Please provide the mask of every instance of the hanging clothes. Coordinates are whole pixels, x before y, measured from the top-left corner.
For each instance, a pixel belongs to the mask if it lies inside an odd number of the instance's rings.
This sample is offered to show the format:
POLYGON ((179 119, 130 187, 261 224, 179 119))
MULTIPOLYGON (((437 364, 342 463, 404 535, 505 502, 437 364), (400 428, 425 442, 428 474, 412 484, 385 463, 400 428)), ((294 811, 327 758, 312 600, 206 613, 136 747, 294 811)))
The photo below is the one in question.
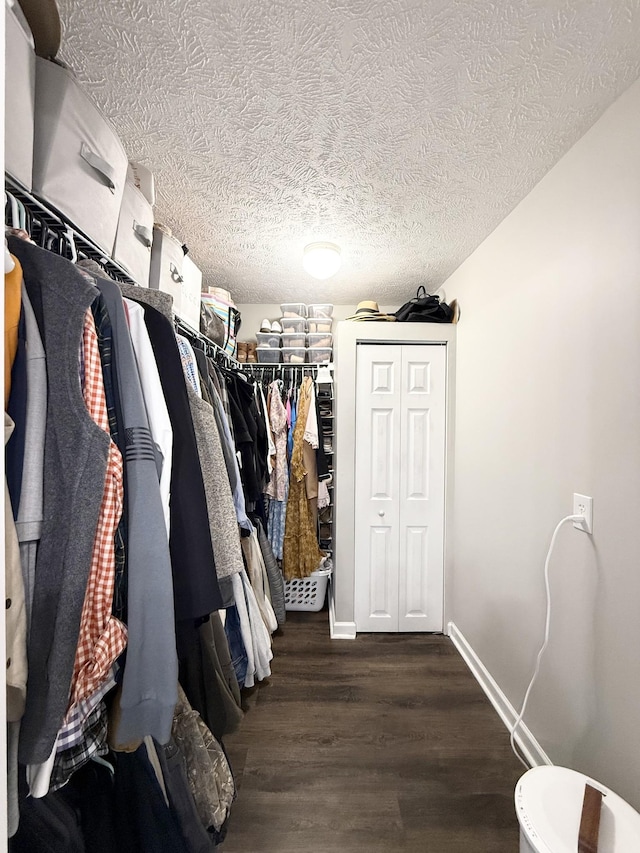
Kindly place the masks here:
POLYGON ((98 292, 64 259, 17 238, 9 238, 9 247, 22 265, 25 285, 37 320, 46 355, 48 368, 48 396, 44 458, 44 524, 37 556, 31 626, 28 649, 31 669, 25 712, 20 731, 20 760, 26 764, 43 762, 50 756, 66 710, 74 664, 79 627, 105 479, 110 436, 92 421, 86 409, 78 380, 78 356, 86 312, 98 292))
POLYGON ((22 268, 18 259, 14 257, 14 268, 5 275, 4 310, 4 407, 6 412, 11 390, 11 374, 18 347, 18 330, 21 311, 21 291, 23 275, 22 268))
POLYGON ((185 376, 190 385, 198 397, 202 397, 201 387, 195 354, 192 346, 189 340, 182 335, 176 334, 177 343, 185 376))
POLYGON ((159 478, 160 493, 167 535, 170 536, 170 511, 171 473, 173 446, 173 433, 160 378, 151 343, 144 320, 144 309, 141 304, 125 298, 124 302, 127 313, 128 324, 149 425, 156 452, 156 459, 160 467, 158 474, 159 478))
POLYGON ((188 386, 188 394, 205 489, 210 533, 212 542, 215 561, 215 570, 219 579, 240 572, 243 566, 237 520, 216 421, 212 407, 204 400, 197 396, 192 387, 188 386))
POLYGON ((281 385, 280 381, 274 381, 269 387, 269 402, 268 411, 269 421, 274 440, 275 456, 271 478, 265 493, 271 498, 278 501, 286 501, 286 485, 288 478, 287 453, 287 413, 281 398, 281 385))
POLYGON ((35 569, 38 544, 42 533, 43 519, 43 475, 47 402, 47 380, 46 357, 34 312, 23 281, 22 288, 22 298, 25 320, 27 343, 27 418, 25 440, 25 455, 22 479, 20 505, 16 521, 16 529, 19 539, 26 608, 27 628, 29 632, 35 581, 35 569))
MULTIPOLYGON (((236 506, 231 473, 240 487, 236 451, 221 397, 207 366, 199 375, 202 398, 185 381, 166 295, 122 287, 135 301, 125 304, 118 285, 25 242, 15 241, 14 251, 25 273, 21 311, 27 360, 14 387, 24 398, 25 463, 12 455, 23 478, 23 504, 14 526, 9 499, 7 592, 9 719, 19 716, 25 695, 19 670, 27 649, 35 667, 29 678, 23 722, 12 722, 8 731, 8 822, 17 850, 90 850, 101 853, 138 849, 205 853, 221 841, 235 789, 226 756, 214 737, 236 728, 241 718, 240 691, 227 634, 216 609, 222 605, 217 570, 239 603, 236 641, 251 664, 243 675, 247 685, 270 676, 271 631, 278 625, 272 606, 283 580, 265 542, 246 515, 245 494, 236 506), (175 741, 170 738, 178 692, 176 630, 184 641, 181 656, 201 715, 182 703, 175 741), (252 534, 246 545, 253 587, 244 569, 237 522, 252 534), (25 767, 23 791, 16 790, 18 751, 25 767), (14 532, 23 530, 24 561, 14 532), (32 596, 31 635, 27 640, 27 614, 32 596), (18 615, 22 619, 21 641, 12 626, 18 615), (194 647, 196 655, 187 661, 184 651, 194 647)), ((257 503, 268 480, 269 432, 262 389, 236 376, 235 400, 252 437, 257 503)), ((193 350, 192 369, 203 362, 193 350)))
POLYGON ((270 600, 279 628, 285 624, 286 618, 284 580, 281 570, 277 563, 268 538, 264 530, 263 523, 257 516, 253 518, 263 559, 267 574, 270 596, 270 600))
MULTIPOLYGON (((115 563, 114 538, 123 508, 124 474, 122 455, 112 439, 108 448, 107 465, 98 525, 95 532, 93 552, 82 612, 70 694, 70 704, 74 705, 91 694, 107 676, 112 665, 125 648, 127 640, 126 627, 111 613, 115 580, 115 563)), ((88 412, 97 425, 108 435, 109 425, 97 336, 92 312, 87 310, 85 317, 83 340, 84 386, 83 391, 88 412)))
POLYGON ((177 659, 171 562, 158 474, 162 464, 153 441, 121 292, 116 283, 103 279, 94 279, 105 300, 112 325, 114 358, 120 395, 122 429, 125 439, 127 542, 127 623, 129 636, 117 738, 126 743, 150 735, 161 743, 166 743, 170 735, 174 707, 177 699, 177 659), (148 618, 149 611, 155 613, 152 623, 148 618))
POLYGON ((242 529, 250 532, 253 528, 247 514, 238 461, 228 418, 221 399, 217 391, 215 391, 213 400, 214 416, 218 426, 222 449, 228 476, 230 482, 237 521, 242 529))
MULTIPOLYGON (((20 548, 7 485, 5 480, 5 586, 6 684, 7 752, 8 796, 8 833, 10 837, 17 831, 19 818, 18 805, 18 765, 17 756, 20 721, 24 712, 26 698, 28 665, 27 660, 27 618, 24 587, 20 557, 20 548)), ((5 412, 5 446, 9 439, 13 428, 13 423, 5 412)))
POLYGON ((291 472, 289 497, 287 503, 287 509, 283 555, 283 569, 286 580, 306 577, 317 569, 325 555, 319 548, 313 517, 306 494, 304 460, 304 436, 309 409, 312 398, 312 381, 310 377, 305 377, 302 382, 299 395, 293 441, 293 450, 290 468, 291 472))
POLYGON ((120 285, 124 295, 145 305, 145 321, 153 349, 171 421, 174 439, 172 464, 170 549, 172 564, 176 620, 186 623, 209 614, 223 605, 217 581, 208 518, 204 485, 182 366, 171 321, 172 296, 159 291, 152 291, 127 285, 120 285))
POLYGON ((254 530, 251 535, 242 539, 242 547, 247 567, 247 573, 251 582, 258 606, 267 630, 272 633, 277 629, 278 623, 270 601, 270 591, 266 568, 258 542, 257 532, 254 530))

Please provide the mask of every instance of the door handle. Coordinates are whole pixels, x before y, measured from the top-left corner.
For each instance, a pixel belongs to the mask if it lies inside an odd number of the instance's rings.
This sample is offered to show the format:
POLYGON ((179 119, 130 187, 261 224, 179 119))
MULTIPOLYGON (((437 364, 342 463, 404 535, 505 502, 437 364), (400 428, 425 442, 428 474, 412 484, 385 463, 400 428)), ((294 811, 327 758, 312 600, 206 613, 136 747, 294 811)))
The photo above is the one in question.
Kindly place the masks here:
POLYGON ((384 517, 385 513, 384 510, 379 510, 378 514, 380 517, 384 517))

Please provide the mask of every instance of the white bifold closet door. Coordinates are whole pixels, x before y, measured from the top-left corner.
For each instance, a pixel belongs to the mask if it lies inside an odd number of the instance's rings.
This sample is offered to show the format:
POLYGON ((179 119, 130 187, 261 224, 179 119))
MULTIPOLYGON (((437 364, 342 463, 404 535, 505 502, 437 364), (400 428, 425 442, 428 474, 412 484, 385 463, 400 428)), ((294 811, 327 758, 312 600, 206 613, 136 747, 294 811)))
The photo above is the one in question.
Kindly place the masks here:
POLYGON ((445 435, 446 415, 446 346, 401 344, 367 344, 357 346, 356 445, 355 474, 355 618, 357 631, 443 631, 445 435))

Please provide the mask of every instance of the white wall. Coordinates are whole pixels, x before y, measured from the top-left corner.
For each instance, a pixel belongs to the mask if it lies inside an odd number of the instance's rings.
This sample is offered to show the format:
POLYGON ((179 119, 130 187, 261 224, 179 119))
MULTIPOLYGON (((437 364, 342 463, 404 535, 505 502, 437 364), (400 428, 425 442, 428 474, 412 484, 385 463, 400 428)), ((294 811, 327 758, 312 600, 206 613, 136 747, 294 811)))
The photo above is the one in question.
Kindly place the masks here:
POLYGON ((640 808, 640 337, 640 81, 632 86, 604 115, 445 284, 448 299, 459 298, 462 314, 458 330, 456 400, 454 576, 448 607, 453 619, 514 706, 519 706, 542 638, 544 619, 543 562, 556 521, 571 511, 573 491, 594 496, 594 540, 568 526, 561 532, 551 568, 553 600, 551 642, 525 721, 552 760, 592 775, 640 808))

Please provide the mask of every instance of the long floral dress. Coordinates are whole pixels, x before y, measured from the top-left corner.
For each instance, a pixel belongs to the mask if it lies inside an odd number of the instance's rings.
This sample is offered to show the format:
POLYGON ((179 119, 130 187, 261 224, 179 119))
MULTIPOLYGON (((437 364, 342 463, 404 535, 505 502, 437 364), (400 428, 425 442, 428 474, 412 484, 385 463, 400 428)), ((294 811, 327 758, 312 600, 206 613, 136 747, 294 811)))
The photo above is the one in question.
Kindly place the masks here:
POLYGON ((305 430, 312 394, 312 381, 310 377, 305 377, 301 386, 297 412, 297 417, 293 440, 293 449, 290 466, 290 482, 285 529, 283 556, 283 569, 286 580, 306 577, 317 569, 325 555, 319 548, 315 527, 306 493, 305 480, 306 473, 303 459, 305 430))

